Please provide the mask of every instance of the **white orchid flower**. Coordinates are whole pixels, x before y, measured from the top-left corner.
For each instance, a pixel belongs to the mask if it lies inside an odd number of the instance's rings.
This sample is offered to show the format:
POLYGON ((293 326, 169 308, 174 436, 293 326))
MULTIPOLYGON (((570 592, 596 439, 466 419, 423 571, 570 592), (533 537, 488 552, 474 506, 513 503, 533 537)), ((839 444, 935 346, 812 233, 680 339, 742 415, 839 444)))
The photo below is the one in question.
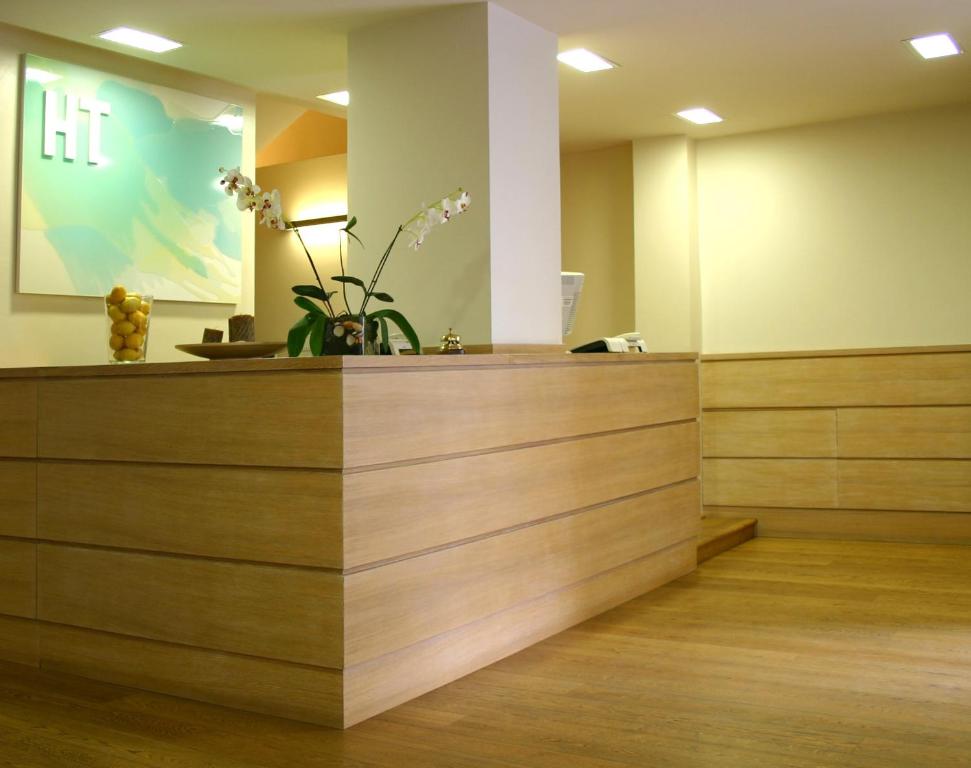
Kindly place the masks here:
POLYGON ((471 203, 471 198, 468 192, 460 189, 460 193, 454 200, 454 208, 456 212, 460 214, 467 211, 471 203))
POLYGON ((238 189, 241 183, 244 178, 238 167, 228 170, 220 166, 219 172, 224 174, 223 178, 220 182, 228 196, 232 196, 238 189))
POLYGON ((240 181, 237 193, 237 207, 240 211, 247 210, 254 210, 261 205, 262 201, 260 196, 261 190, 260 186, 254 184, 252 180, 247 177, 243 176, 240 181))

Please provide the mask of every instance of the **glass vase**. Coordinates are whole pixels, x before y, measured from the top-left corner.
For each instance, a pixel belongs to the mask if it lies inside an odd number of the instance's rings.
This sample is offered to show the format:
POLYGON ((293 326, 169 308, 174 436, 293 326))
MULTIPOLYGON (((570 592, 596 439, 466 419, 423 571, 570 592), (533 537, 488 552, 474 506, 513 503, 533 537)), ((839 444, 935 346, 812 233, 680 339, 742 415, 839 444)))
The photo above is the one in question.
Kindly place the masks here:
POLYGON ((106 315, 106 334, 108 342, 110 363, 141 363, 146 361, 153 297, 129 292, 117 288, 105 297, 106 315))

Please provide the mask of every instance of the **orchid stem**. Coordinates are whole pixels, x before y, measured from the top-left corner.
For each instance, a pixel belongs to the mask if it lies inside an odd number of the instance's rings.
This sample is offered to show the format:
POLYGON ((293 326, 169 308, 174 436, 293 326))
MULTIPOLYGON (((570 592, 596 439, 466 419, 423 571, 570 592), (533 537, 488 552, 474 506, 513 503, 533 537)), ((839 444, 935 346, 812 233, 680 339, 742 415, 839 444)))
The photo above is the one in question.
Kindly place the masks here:
MULTIPOLYGON (((327 292, 324 288, 319 274, 312 257, 298 229, 289 224, 288 226, 296 235, 306 255, 312 269, 315 277, 324 297, 326 297, 327 292)), ((323 302, 330 313, 331 318, 337 316, 328 298, 324 298, 323 302)))
POLYGON ((365 297, 361 309, 360 314, 364 315, 368 303, 394 246, 399 236, 404 230, 404 224, 399 226, 392 240, 388 246, 377 266, 369 286, 365 293, 365 297))

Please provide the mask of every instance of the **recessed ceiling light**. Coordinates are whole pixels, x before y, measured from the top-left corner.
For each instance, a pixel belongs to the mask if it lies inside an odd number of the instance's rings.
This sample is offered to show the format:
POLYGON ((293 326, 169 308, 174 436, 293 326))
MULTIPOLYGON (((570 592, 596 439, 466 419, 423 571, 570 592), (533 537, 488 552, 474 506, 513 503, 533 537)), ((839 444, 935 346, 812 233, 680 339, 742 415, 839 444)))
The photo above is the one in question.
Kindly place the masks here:
POLYGON ((347 90, 325 94, 316 96, 319 99, 343 106, 348 106, 350 98, 347 90))
POLYGON ((40 84, 47 84, 61 78, 61 76, 42 69, 31 67, 25 67, 25 76, 26 80, 39 83, 40 84))
POLYGON ((557 60, 582 72, 590 72, 607 70, 615 68, 616 64, 584 48, 578 48, 558 53, 557 60))
POLYGON ((99 34, 99 38, 157 53, 165 52, 182 47, 182 44, 157 35, 125 27, 118 27, 99 34))
POLYGON ((706 108, 691 108, 676 113, 678 117, 693 123, 701 125, 722 122, 723 118, 706 108))
POLYGON ((906 41, 925 59, 929 59, 956 55, 962 52, 961 47, 946 33, 932 35, 913 38, 906 41))

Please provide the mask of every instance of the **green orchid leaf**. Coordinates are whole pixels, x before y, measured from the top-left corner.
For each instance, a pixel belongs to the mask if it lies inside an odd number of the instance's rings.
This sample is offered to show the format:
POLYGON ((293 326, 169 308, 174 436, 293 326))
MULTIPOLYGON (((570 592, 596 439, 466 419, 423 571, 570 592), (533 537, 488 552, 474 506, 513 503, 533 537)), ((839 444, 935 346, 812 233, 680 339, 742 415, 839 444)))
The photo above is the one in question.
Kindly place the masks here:
POLYGON ((316 285, 298 285, 291 288, 296 295, 314 298, 323 301, 328 301, 335 292, 326 292, 316 285))
POLYGON ((309 313, 294 324, 289 330, 287 342, 288 355, 291 357, 298 357, 302 351, 306 338, 310 331, 314 316, 313 314, 309 313))
POLYGON ((390 309, 381 309, 368 314, 369 319, 380 319, 385 318, 396 324, 401 331, 402 331, 409 342, 415 354, 421 355, 421 346, 420 341, 414 329, 404 316, 396 310, 390 309))
POLYGON ((346 225, 343 229, 348 232, 356 225, 358 220, 356 216, 352 216, 348 221, 346 225))
POLYGON ((294 298, 294 303, 299 307, 310 313, 318 314, 322 316, 324 315, 323 309, 309 299, 303 296, 298 296, 294 298))
POLYGON ((347 276, 339 275, 337 276, 333 276, 332 279, 337 282, 355 284, 363 289, 366 287, 364 282, 360 279, 352 276, 347 276))
POLYGON ((391 355, 390 340, 390 335, 386 319, 381 316, 378 320, 381 333, 381 341, 379 347, 379 353, 383 355, 391 355))
POLYGON ((310 329, 310 347, 311 353, 315 356, 319 356, 323 355, 325 330, 327 325, 328 319, 322 315, 318 315, 313 319, 310 329))
POLYGON ((375 299, 386 302, 390 303, 394 301, 393 297, 386 293, 382 292, 375 292, 371 294, 375 299))

